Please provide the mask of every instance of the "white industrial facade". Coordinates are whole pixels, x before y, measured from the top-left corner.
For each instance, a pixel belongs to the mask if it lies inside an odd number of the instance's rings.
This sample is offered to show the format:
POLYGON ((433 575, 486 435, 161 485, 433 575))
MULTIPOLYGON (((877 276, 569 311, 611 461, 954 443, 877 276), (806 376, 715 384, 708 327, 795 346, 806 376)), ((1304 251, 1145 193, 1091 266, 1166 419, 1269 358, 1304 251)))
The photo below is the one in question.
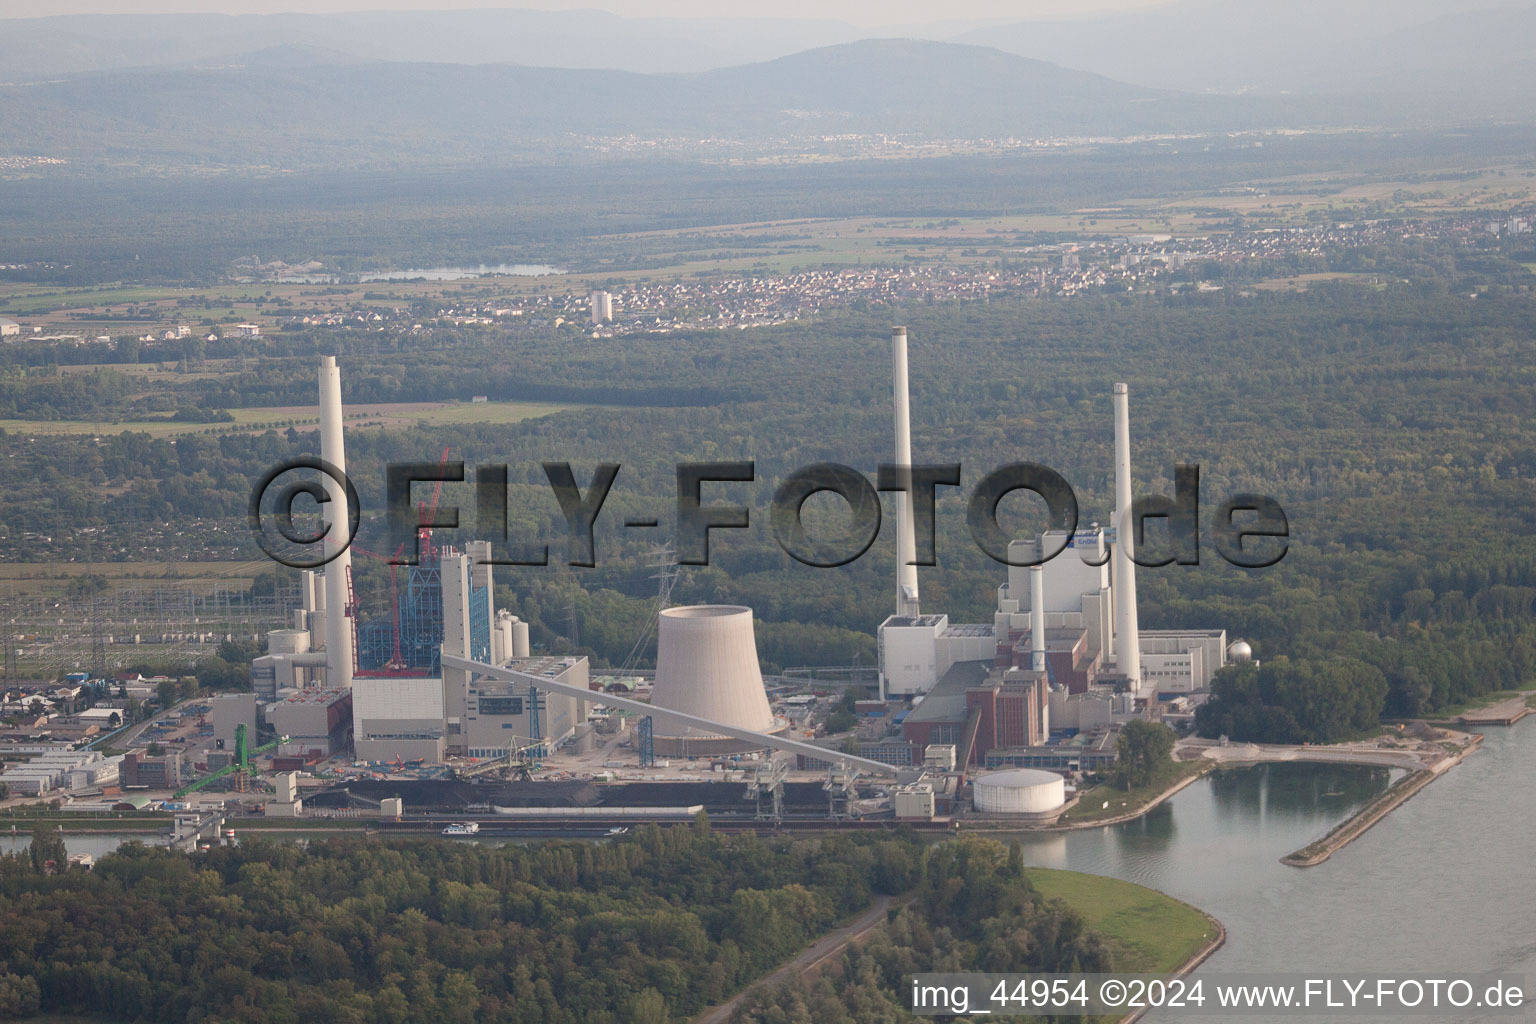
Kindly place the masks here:
POLYGON ((257 729, 257 701, 255 693, 216 694, 208 699, 216 748, 231 751, 235 749, 236 733, 240 725, 245 725, 249 744, 254 747, 257 729))
POLYGON ((1158 693, 1185 693, 1209 688, 1213 674, 1227 663, 1226 630, 1144 630, 1140 632, 1143 677, 1156 687, 1158 693))
POLYGON ((356 677, 353 681, 353 727, 355 756, 361 760, 382 762, 396 759, 442 761, 445 750, 445 714, 443 678, 356 677))
MULTIPOLYGON (((1038 539, 1012 541, 1009 546, 1010 561, 1037 561, 1046 551, 1062 550, 1039 568, 1044 610, 1044 627, 1047 631, 1069 629, 1087 634, 1086 656, 1091 659, 1112 654, 1114 641, 1112 632, 1114 592, 1108 570, 1108 545, 1105 531, 1095 524, 1068 537, 1064 531, 1048 531, 1038 539)), ((1012 633, 1032 632, 1032 572, 1030 567, 1009 565, 1007 581, 999 590, 994 626, 997 636, 1005 638, 1012 633)))
MULTIPOLYGON (((470 677, 465 694, 464 716, 457 727, 450 725, 449 745, 452 750, 477 758, 493 758, 507 754, 509 746, 535 745, 548 751, 568 741, 587 717, 588 703, 538 685, 541 679, 584 688, 589 684, 588 660, 583 657, 512 658, 501 666, 521 674, 520 679, 506 680, 470 677)), ((445 669, 445 679, 462 670, 445 669)))

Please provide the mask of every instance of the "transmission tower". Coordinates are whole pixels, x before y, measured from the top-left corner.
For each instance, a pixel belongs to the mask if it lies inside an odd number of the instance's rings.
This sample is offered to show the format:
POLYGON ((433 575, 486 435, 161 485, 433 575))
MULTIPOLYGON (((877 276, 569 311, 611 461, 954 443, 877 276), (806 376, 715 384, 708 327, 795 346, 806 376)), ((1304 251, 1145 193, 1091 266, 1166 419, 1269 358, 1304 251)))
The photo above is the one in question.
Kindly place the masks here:
POLYGON ((641 632, 619 670, 621 675, 630 673, 651 639, 655 630, 660 613, 670 606, 671 594, 681 572, 670 544, 652 548, 646 568, 658 570, 650 578, 658 581, 656 602, 641 632))

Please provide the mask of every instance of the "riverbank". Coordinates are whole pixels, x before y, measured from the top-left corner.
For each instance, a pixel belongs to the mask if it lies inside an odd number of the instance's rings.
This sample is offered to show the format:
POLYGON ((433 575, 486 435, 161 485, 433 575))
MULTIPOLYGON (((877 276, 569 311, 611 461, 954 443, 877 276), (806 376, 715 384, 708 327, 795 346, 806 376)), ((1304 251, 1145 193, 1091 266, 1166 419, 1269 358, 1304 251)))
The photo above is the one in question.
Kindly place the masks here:
POLYGON ((1053 833, 1112 826, 1141 817, 1217 767, 1215 762, 1196 758, 1174 762, 1168 774, 1151 785, 1126 791, 1106 785, 1095 786, 1076 798, 1058 818, 1044 823, 1034 823, 1014 818, 957 818, 956 823, 960 832, 1053 833))
POLYGON ((1102 785, 1086 791, 1079 799, 1075 808, 1064 814, 1054 824, 1039 827, 1037 831, 1054 832, 1110 826, 1139 818, 1166 801, 1216 767, 1214 763, 1201 760, 1174 761, 1173 775, 1152 786, 1125 791, 1102 785))
MULTIPOLYGON (((1184 976, 1191 973, 1225 945, 1227 938, 1227 933, 1223 924, 1214 917, 1201 911, 1214 927, 1215 931, 1206 943, 1172 973, 1178 976, 1184 976)), ((1142 1008, 1121 1020, 1118 1024, 1134 1024, 1150 1012, 1150 1008, 1142 1008)))
POLYGON ((46 824, 57 827, 62 834, 78 833, 127 834, 158 834, 166 832, 173 822, 170 815, 157 814, 143 817, 115 817, 54 815, 19 817, 7 820, 0 818, 0 834, 21 835, 30 835, 37 825, 46 824))
POLYGON ((1300 868, 1315 866, 1329 859, 1333 854, 1358 838, 1386 816, 1452 767, 1481 747, 1484 738, 1479 734, 1472 734, 1473 739, 1457 752, 1432 768, 1421 769, 1406 776, 1331 830, 1323 838, 1281 858, 1281 863, 1300 868))
MULTIPOLYGON (((1027 878, 1044 895, 1060 899, 1084 917, 1090 927, 1104 937, 1112 952, 1117 973, 1185 975, 1194 970, 1226 942, 1226 929, 1213 915, 1154 888, 1112 878, 1059 869, 1026 868, 1027 878)), ((1147 1011, 1141 1010, 1119 1020, 1118 1024, 1131 1024, 1147 1011)))

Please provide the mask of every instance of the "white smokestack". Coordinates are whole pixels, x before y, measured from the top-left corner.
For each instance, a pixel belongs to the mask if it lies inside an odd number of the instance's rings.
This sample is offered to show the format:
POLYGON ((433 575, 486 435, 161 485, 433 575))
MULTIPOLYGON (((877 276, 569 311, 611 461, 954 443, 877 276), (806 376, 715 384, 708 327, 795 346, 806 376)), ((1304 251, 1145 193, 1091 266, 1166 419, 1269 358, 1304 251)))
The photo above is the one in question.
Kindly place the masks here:
POLYGON ((1141 696, 1150 696, 1142 688, 1135 575, 1131 483, 1131 467, 1128 410, 1128 389, 1125 383, 1116 383, 1112 389, 1115 421, 1115 541, 1113 553, 1113 579, 1117 669, 1129 680, 1132 691, 1141 696))
MULTIPOLYGON (((351 687, 353 678, 352 620, 348 608, 348 579, 350 575, 351 558, 349 548, 325 565, 324 572, 326 659, 326 686, 351 687)), ((346 467, 343 433, 343 417, 339 370, 334 356, 324 356, 319 371, 319 397, 321 428, 321 457, 344 475, 346 467)), ((327 555, 338 546, 331 538, 345 538, 348 522, 348 508, 344 486, 327 476, 325 482, 328 498, 324 508, 324 520, 328 527, 326 550, 327 555)))
POLYGON ((1035 671, 1044 672, 1046 668, 1046 658, 1043 566, 1033 566, 1030 570, 1031 602, 1030 609, 1031 655, 1031 668, 1035 671))
MULTIPOLYGON (((915 546, 915 529, 906 492, 898 490, 895 494, 897 533, 897 590, 896 615, 915 616, 919 614, 919 596, 915 546)), ((891 337, 895 434, 895 461, 900 466, 912 466, 910 425, 906 327, 892 327, 891 337)))

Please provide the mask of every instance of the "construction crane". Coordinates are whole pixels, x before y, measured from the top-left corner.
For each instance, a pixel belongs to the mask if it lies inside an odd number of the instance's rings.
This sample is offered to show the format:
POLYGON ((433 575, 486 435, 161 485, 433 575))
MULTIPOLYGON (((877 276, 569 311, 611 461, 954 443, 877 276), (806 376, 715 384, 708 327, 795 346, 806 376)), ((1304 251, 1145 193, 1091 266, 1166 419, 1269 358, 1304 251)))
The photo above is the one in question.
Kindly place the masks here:
POLYGON ((429 508, 426 502, 420 502, 418 506, 418 539, 427 541, 425 553, 421 553, 418 542, 418 554, 421 559, 428 561, 435 561, 439 550, 431 543, 432 532, 430 526, 424 525, 434 521, 440 500, 446 468, 451 451, 451 447, 445 447, 440 458, 438 469, 438 478, 429 508))
POLYGON ((485 761, 470 767, 457 769, 455 773, 459 779, 468 779, 500 770, 508 777, 514 777, 521 781, 531 780, 531 770, 534 764, 528 752, 542 745, 542 741, 521 737, 513 737, 507 748, 506 755, 485 761))
MULTIPOLYGON (((405 545, 403 542, 392 558, 354 545, 350 548, 353 553, 388 564, 390 569, 392 654, 385 666, 386 671, 397 672, 404 671, 407 667, 402 651, 399 604, 398 581, 397 575, 405 545)), ((354 636, 354 653, 359 650, 358 628, 360 616, 354 614, 352 625, 354 636)))
POLYGON ((273 741, 253 749, 247 747, 247 729, 244 723, 236 726, 235 743, 235 760, 229 765, 199 780, 180 789, 173 794, 173 799, 178 799, 192 792, 200 790, 218 779, 237 774, 255 776, 256 769, 250 758, 273 749, 290 740, 289 736, 280 736, 273 741))

